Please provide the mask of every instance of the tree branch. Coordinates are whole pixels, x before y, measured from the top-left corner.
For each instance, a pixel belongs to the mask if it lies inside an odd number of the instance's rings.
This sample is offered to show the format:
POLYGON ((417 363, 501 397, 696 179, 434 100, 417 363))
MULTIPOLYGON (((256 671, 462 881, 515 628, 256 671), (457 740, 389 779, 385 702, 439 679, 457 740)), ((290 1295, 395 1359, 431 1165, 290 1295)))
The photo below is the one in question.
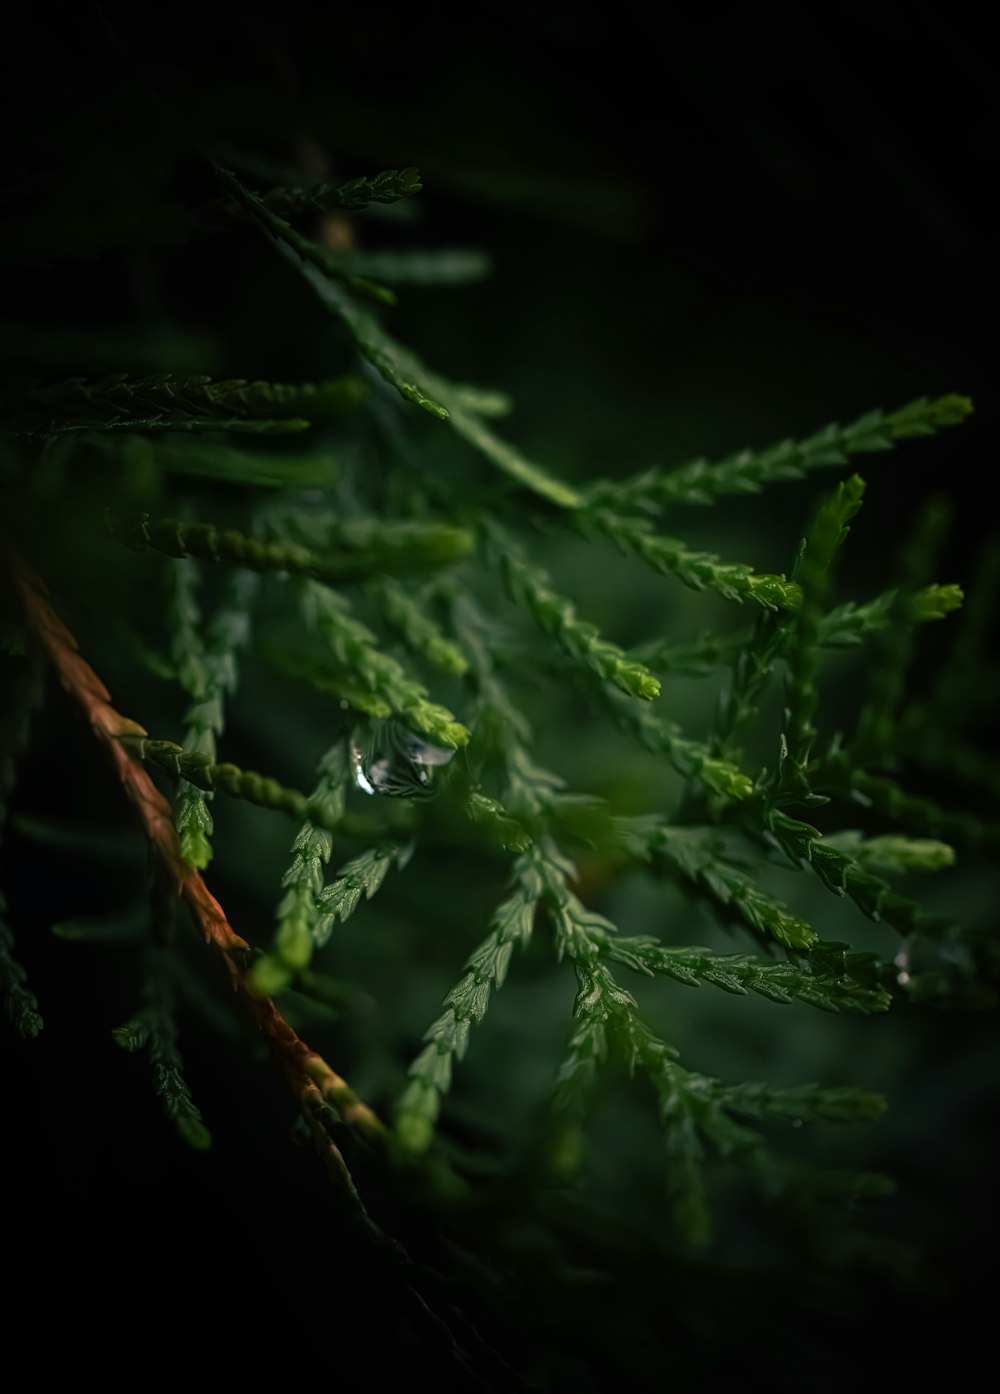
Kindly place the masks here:
POLYGON ((258 994, 252 987, 248 962, 250 946, 231 926, 221 905, 209 890, 202 875, 183 858, 169 803, 120 737, 145 735, 143 728, 113 708, 108 690, 79 652, 76 639, 56 614, 43 581, 24 563, 15 563, 15 576, 23 601, 26 620, 56 671, 61 684, 82 709, 111 762, 126 793, 137 812, 152 852, 160 861, 174 892, 184 901, 204 938, 224 960, 234 988, 247 1002, 259 1029, 268 1039, 317 1146, 328 1163, 329 1138, 320 1149, 314 1126, 318 1091, 323 1101, 333 1106, 345 1122, 371 1140, 380 1141, 386 1133, 382 1123, 336 1071, 301 1039, 270 997, 258 994))

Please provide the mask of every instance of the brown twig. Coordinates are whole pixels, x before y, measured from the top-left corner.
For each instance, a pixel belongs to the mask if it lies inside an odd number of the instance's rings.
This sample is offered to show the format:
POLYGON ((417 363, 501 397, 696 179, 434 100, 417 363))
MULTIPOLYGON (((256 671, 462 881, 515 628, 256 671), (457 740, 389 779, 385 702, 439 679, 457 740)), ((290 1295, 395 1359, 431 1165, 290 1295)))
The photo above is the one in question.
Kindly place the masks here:
POLYGON ((204 937, 224 960, 234 987, 246 1000, 259 1028, 268 1040, 329 1170, 346 1176, 346 1166, 328 1137, 324 1146, 337 1152, 337 1165, 331 1169, 331 1154, 322 1147, 314 1125, 318 1103, 331 1104, 344 1121, 370 1140, 382 1143, 387 1135, 383 1124, 334 1069, 303 1041, 269 996, 260 995, 252 986, 247 964, 250 946, 231 926, 221 905, 209 890, 201 874, 184 859, 168 801, 121 737, 147 734, 141 726, 120 714, 111 704, 110 693, 79 652, 76 639, 56 614, 43 581, 23 563, 15 564, 15 575, 23 600, 26 620, 56 671, 62 686, 82 708, 139 816, 149 844, 175 894, 183 900, 204 937))

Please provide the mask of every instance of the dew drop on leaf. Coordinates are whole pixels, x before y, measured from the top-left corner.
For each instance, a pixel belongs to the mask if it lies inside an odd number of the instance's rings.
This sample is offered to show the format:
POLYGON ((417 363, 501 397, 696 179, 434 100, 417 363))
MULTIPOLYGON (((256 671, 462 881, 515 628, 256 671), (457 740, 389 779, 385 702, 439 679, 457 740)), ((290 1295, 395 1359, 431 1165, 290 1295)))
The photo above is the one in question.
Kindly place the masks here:
POLYGON ((366 793, 405 798, 426 798, 434 793, 434 769, 448 763, 454 755, 454 749, 439 747, 416 735, 398 721, 373 721, 367 734, 354 740, 351 747, 352 766, 356 785, 366 793))

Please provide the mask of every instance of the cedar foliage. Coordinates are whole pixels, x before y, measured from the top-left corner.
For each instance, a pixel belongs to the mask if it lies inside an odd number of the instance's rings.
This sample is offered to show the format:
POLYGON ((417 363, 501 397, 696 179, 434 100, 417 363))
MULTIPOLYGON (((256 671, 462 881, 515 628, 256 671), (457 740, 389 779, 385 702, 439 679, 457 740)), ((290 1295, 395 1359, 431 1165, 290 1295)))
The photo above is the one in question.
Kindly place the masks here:
MULTIPOLYGON (((854 1165, 825 1162, 824 1124, 871 1127, 886 1107, 861 1058, 853 1078, 721 1077, 671 1039, 671 1002, 688 988, 860 1018, 994 1004, 997 951, 990 925, 967 921, 942 890, 926 895, 921 874, 944 883, 1000 846, 1000 820, 988 812, 999 776, 976 746, 994 678, 984 640, 990 575, 973 590, 971 608, 957 583, 935 571, 947 522, 939 497, 902 542, 895 576, 886 590, 849 600, 850 525, 927 438, 960 427, 973 409, 960 391, 871 410, 803 437, 588 482, 569 480, 517 443, 503 393, 449 378, 401 339, 391 309, 409 284, 437 288, 473 281, 490 270, 485 252, 379 247, 378 209, 434 198, 414 167, 266 183, 258 152, 198 147, 184 152, 196 198, 137 217, 111 199, 79 221, 47 226, 46 257, 255 239, 286 283, 303 286, 327 318, 337 369, 297 384, 123 364, 105 377, 12 376, 0 386, 0 481, 4 508, 1 813, 30 741, 45 742, 51 704, 32 720, 53 673, 96 736, 138 818, 149 849, 149 886, 110 917, 53 925, 57 939, 111 943, 135 1001, 125 1024, 104 1023, 123 1050, 146 1053, 153 1092, 176 1134, 195 1151, 221 1139, 187 1074, 184 1023, 222 1011, 252 1025, 228 1052, 266 1040, 290 1092, 296 1136, 324 1167, 341 1221, 400 1290, 419 1342, 442 1342, 447 1363, 494 1388, 544 1387, 521 1342, 550 1349, 555 1370, 569 1342, 563 1304, 599 1311, 597 1291, 632 1248, 648 1257, 669 1254, 668 1290, 708 1270, 746 1214, 764 1207, 808 1229, 810 1261, 849 1273, 908 1262, 879 1232, 878 1207, 894 1178, 854 1165), (684 538, 687 512, 803 481, 802 546, 761 568, 684 538), (680 636, 649 607, 630 635, 601 626, 597 594, 565 581, 567 555, 650 570, 657 593, 703 592, 712 628, 680 636), (659 1139, 643 1123, 631 1134, 658 1153, 660 1204, 647 1254, 630 1228, 629 1165, 607 1144, 617 1107, 643 1100, 659 1139), (490 1042, 497 1000, 563 975, 566 1016, 537 1031, 527 1021, 510 1069, 532 1066, 521 1119, 508 1146, 499 1114, 519 1084, 493 1059, 531 1009, 513 1006, 490 1042), (641 807, 611 780, 576 790, 559 764, 560 733, 595 731, 650 773, 641 807), (243 923, 227 916, 208 889, 242 876, 226 819, 269 866, 287 848, 268 903, 243 923), (614 907, 635 903, 635 885, 683 907, 683 926, 706 928, 711 945, 685 942, 664 915, 657 934, 635 931, 614 907), (412 971, 423 1003, 427 954, 451 983, 416 1031, 399 975, 412 971), (916 683, 914 664, 928 629, 952 630, 929 686, 916 683), (710 721, 677 714, 677 678, 698 677, 709 691, 710 721), (460 898, 464 948, 445 966, 432 932, 460 898), (945 803, 932 773, 942 765, 982 798, 945 803), (533 1271, 533 1245, 559 1275, 560 1294, 546 1304, 533 1271), (354 980, 351 963, 377 968, 378 952, 395 957, 384 1006, 378 977, 354 980), (379 949, 351 960, 345 938, 377 931, 379 949), (837 657, 862 657, 849 706, 837 657), (310 770, 287 735, 300 724, 312 747, 310 770), (810 1151, 787 1126, 817 1125, 820 1141, 810 1151), (212 956, 193 954, 187 913, 212 956)), ((33 1039, 47 1017, 23 963, 16 913, 0 899, 0 988, 14 1034, 33 1039)), ((13 219, 6 254, 28 253, 23 222, 13 219)), ((57 860, 66 829, 35 827, 57 860)), ((594 1353, 594 1369, 606 1379, 614 1340, 594 1353)))

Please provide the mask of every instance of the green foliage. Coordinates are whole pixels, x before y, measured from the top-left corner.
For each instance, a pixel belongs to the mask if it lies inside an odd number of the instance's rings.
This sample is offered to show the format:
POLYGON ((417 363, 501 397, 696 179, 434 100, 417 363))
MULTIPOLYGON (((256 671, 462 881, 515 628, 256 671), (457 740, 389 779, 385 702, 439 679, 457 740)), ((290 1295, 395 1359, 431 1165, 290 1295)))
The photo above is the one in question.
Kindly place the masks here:
MULTIPOLYGON (((192 700, 186 715, 185 749, 214 761, 217 753, 217 739, 224 727, 226 698, 237 685, 237 655, 250 641, 250 611, 257 589, 257 578, 251 573, 237 571, 204 639, 199 632, 200 617, 193 589, 198 574, 191 568, 177 567, 173 572, 174 588, 171 620, 174 634, 172 655, 179 681, 192 700)), ((213 825, 205 791, 188 781, 181 781, 177 793, 176 820, 183 855, 194 867, 205 868, 213 857, 210 842, 213 825)))
POLYGON ((152 1071, 154 1092, 161 1101, 164 1114, 174 1125, 183 1141, 196 1150, 206 1150, 212 1146, 212 1138, 192 1098, 190 1089, 183 1075, 183 1061, 176 1044, 176 1030, 173 995, 164 966, 153 958, 149 967, 147 981, 147 1000, 134 1017, 111 1033, 116 1044, 130 1053, 146 1051, 152 1071))
POLYGON ((0 395, 0 427, 14 433, 48 435, 70 431, 195 431, 218 430, 264 434, 298 432, 309 425, 304 413, 323 417, 355 405, 359 392, 354 380, 292 386, 238 379, 215 381, 203 375, 177 379, 166 373, 139 379, 118 373, 93 382, 81 378, 52 383, 32 382, 5 387, 0 395))
POLYGON ((311 212, 320 212, 338 208, 354 211, 365 208, 373 203, 386 204, 414 196, 421 191, 422 185, 419 173, 415 168, 409 167, 402 170, 385 170, 371 177, 362 176, 340 184, 320 183, 297 189, 279 188, 270 191, 265 201, 268 208, 286 217, 311 212))
POLYGON ((261 540, 232 529, 221 529, 211 524, 171 518, 152 519, 147 512, 123 516, 108 514, 108 527, 114 536, 137 551, 148 547, 174 557, 198 557, 262 571, 270 570, 301 574, 332 582, 353 581, 372 574, 417 571, 453 563, 472 552, 471 533, 460 528, 407 526, 377 539, 373 527, 344 528, 336 539, 343 551, 320 555, 294 542, 261 540))
POLYGON ((187 750, 173 742, 148 738, 144 736, 125 736, 121 741, 135 758, 152 762, 172 775, 195 786, 206 793, 222 793, 233 799, 242 800, 298 818, 309 816, 318 819, 328 817, 323 807, 313 808, 307 796, 300 791, 284 787, 276 779, 242 769, 229 762, 217 763, 205 752, 187 750))
POLYGON ((623 517, 605 509, 595 509, 581 515, 592 530, 608 537, 622 553, 636 556, 657 571, 676 575, 685 585, 697 590, 708 588, 715 590, 726 599, 740 603, 750 600, 769 610, 794 608, 801 600, 798 584, 780 575, 757 574, 747 565, 723 563, 716 556, 691 550, 683 542, 656 534, 647 519, 623 517))
POLYGON ((355 698, 354 705, 371 715, 396 716, 429 739, 451 747, 461 747, 468 741, 468 731, 445 707, 428 701, 426 689, 410 677, 399 662, 380 648, 373 633, 353 617, 347 598, 316 582, 306 582, 301 591, 301 605, 307 628, 315 632, 337 664, 360 683, 362 691, 378 703, 374 709, 355 698))
POLYGON ((863 479, 855 475, 840 485, 834 495, 818 510, 803 549, 798 572, 801 579, 803 600, 796 614, 788 651, 788 696, 782 740, 782 762, 780 774, 783 793, 794 789, 796 794, 810 794, 807 767, 817 733, 814 722, 819 696, 817 683, 819 668, 818 650, 821 618, 830 585, 829 572, 835 556, 848 534, 848 522, 860 509, 865 487, 863 479))
POLYGON ((657 679, 640 664, 630 661, 619 647, 602 639, 594 626, 577 618, 574 605, 551 589, 545 572, 528 564, 517 555, 516 546, 504 533, 491 528, 493 551, 498 560, 506 587, 512 599, 526 606, 542 631, 553 636, 570 656, 581 661, 601 679, 640 699, 651 700, 659 695, 660 685, 657 679))
POLYGON ((961 424, 973 410, 970 399, 952 394, 933 400, 922 398, 888 414, 878 410, 868 412, 846 427, 831 423, 803 441, 784 440, 757 452, 743 450, 714 465, 701 458, 671 472, 654 469, 621 483, 596 485, 586 496, 593 503, 611 501, 616 507, 649 504, 711 504, 727 493, 755 493, 768 484, 796 478, 814 469, 846 465, 851 455, 890 451, 898 441, 930 435, 943 428, 961 424))
POLYGON ((650 818, 622 823, 623 841, 644 856, 660 858, 718 903, 723 910, 740 919, 752 930, 765 938, 769 936, 788 949, 806 949, 819 937, 810 926, 755 886, 752 878, 739 870, 726 856, 724 842, 713 829, 670 827, 650 818))
MULTIPOLYGON (((721 461, 582 486, 564 481, 493 431, 507 395, 442 378, 390 333, 378 315, 396 299, 380 282, 455 284, 486 272, 484 257, 330 246, 292 225, 416 194, 416 170, 258 193, 215 164, 222 200, 198 220, 234 237, 251 226, 280 252, 273 274, 301 277, 329 312, 330 359, 363 371, 299 386, 171 375, 15 383, 0 391, 6 497, 23 521, 27 561, 10 546, 5 590, 0 815, 5 811, 41 650, 80 707, 142 819, 154 866, 152 913, 88 916, 56 925, 53 947, 86 940, 144 954, 142 1006, 113 1036, 126 1051, 147 1050, 164 1112, 195 1149, 210 1145, 177 1053, 176 1001, 199 998, 171 936, 175 898, 182 897, 284 1069, 304 1135, 315 1147, 353 1224, 408 1282, 434 1286, 365 1212, 360 1197, 369 1179, 433 1209, 448 1251, 464 1251, 458 1216, 501 1151, 488 1140, 469 1164, 461 1136, 488 1136, 478 1063, 515 1019, 526 979, 575 1002, 534 1066, 545 1183, 587 1175, 586 1146, 604 1107, 630 1097, 636 1075, 660 1123, 665 1223, 678 1250, 712 1239, 717 1197, 735 1174, 795 1204, 836 1206, 885 1189, 878 1175, 813 1167, 787 1147, 775 1124, 872 1123, 884 1108, 862 1052, 857 1085, 721 1079, 701 1069, 670 1006, 677 985, 865 1018, 897 1004, 972 1005, 990 997, 996 949, 955 910, 932 914, 903 877, 939 871, 943 905, 956 852, 995 852, 1000 832, 985 803, 951 808, 947 787, 917 783, 935 763, 996 792, 1000 777, 950 719, 976 706, 948 667, 930 694, 915 690, 912 665, 920 627, 960 609, 962 588, 932 580, 945 510, 933 504, 875 599, 836 601, 836 569, 866 486, 851 474, 812 512, 801 551, 765 572, 658 532, 660 505, 715 503, 959 424, 972 407, 949 395, 721 461), (212 861, 216 792, 298 820, 271 936, 252 913, 235 929, 198 873, 212 861), (698 623, 717 598, 757 607, 749 627, 678 635, 669 620, 689 598, 645 574, 630 639, 611 605, 597 624, 610 549, 698 592, 698 623), (113 674, 130 714, 120 717, 59 614, 104 658, 129 631, 157 678, 124 662, 113 674), (310 1020, 352 1058, 391 1118, 387 1128, 296 1029, 310 1020), (756 953, 683 943, 691 917, 705 910, 727 931, 750 938, 756 953), (859 710, 839 707, 835 664, 862 655, 868 683, 859 710), (228 437, 306 429, 308 448, 286 453, 228 437), (711 696, 684 711, 673 675, 699 675, 711 696), (636 933, 622 933, 636 885, 656 904, 636 933), (593 772, 597 793, 578 792, 550 763, 593 772), (430 1026, 410 1020, 453 982, 430 1026), (379 1021, 351 1037, 358 1001, 379 1021), (857 910, 879 927, 859 943, 857 910), (245 769, 226 755, 278 771, 280 779, 245 769), (362 980, 380 954, 385 982, 362 980)), ((6 921, 0 918, 0 986, 7 1015, 23 1037, 42 1025, 6 921)), ((237 853, 244 902, 268 826, 219 807, 219 862, 237 853)), ((985 619, 975 614, 951 660, 967 688, 983 670, 985 619)), ((46 825, 47 847, 68 839, 46 825)))

